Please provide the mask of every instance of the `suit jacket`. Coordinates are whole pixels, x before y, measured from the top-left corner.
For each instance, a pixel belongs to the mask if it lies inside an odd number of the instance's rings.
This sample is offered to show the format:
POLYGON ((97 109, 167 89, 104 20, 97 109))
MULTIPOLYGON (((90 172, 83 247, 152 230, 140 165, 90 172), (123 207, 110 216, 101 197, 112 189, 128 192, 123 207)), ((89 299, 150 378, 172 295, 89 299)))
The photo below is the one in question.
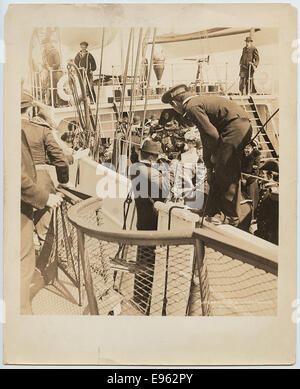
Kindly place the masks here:
POLYGON ((37 183, 37 176, 35 167, 31 153, 29 145, 27 141, 26 136, 23 130, 21 132, 21 213, 32 219, 33 217, 33 208, 37 208, 40 209, 44 208, 48 200, 49 192, 44 186, 37 183))
POLYGON ((31 122, 27 120, 22 120, 22 130, 24 130, 32 155, 35 165, 44 165, 47 163, 47 159, 49 159, 50 163, 56 167, 57 178, 60 183, 67 183, 69 180, 69 166, 65 155, 62 150, 58 144, 55 140, 51 131, 47 127, 31 122))
POLYGON ((145 161, 133 164, 130 168, 130 174, 137 212, 137 230, 157 230, 157 213, 154 207, 154 201, 163 201, 168 197, 170 189, 170 184, 168 174, 164 175, 149 162, 145 161))
MULTIPOLYGON (((259 56, 257 48, 253 46, 249 48, 245 47, 243 48, 242 55, 240 59, 240 76, 243 77, 248 77, 249 73, 249 65, 251 62, 257 67, 259 63, 259 56)), ((254 73, 254 69, 252 66, 250 74, 252 75, 254 73)))

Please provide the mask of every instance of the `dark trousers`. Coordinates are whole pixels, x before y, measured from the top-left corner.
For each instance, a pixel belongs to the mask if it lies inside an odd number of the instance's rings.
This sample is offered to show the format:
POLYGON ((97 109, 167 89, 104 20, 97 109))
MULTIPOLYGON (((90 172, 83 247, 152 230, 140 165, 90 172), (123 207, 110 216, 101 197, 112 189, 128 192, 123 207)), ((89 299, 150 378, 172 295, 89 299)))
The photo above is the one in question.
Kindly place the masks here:
POLYGON ((255 219, 256 217, 256 211, 259 200, 259 186, 258 181, 257 179, 249 178, 248 178, 242 188, 242 190, 246 195, 246 196, 252 200, 253 207, 252 208, 252 219, 255 219))
MULTIPOLYGON (((136 262, 137 268, 134 279, 134 289, 133 298, 140 308, 146 315, 150 315, 150 309, 152 290, 154 270, 155 260, 155 246, 138 246, 136 262)), ((157 230, 157 220, 158 222, 157 214, 154 208, 153 203, 149 198, 143 199, 135 199, 137 211, 137 230, 157 230)))
POLYGON ((152 291, 155 257, 155 246, 138 246, 137 251, 137 257, 136 261, 137 269, 134 280, 134 301, 138 304, 141 309, 146 315, 150 315, 150 307, 152 291))
POLYGON ((250 84, 250 93, 257 93, 254 83, 254 79, 252 74, 252 76, 250 76, 250 81, 248 75, 243 77, 241 76, 240 75, 239 87, 239 91, 240 91, 242 95, 248 95, 249 91, 249 82, 250 84))
POLYGON ((211 186, 207 206, 207 212, 209 216, 213 216, 217 213, 221 211, 225 216, 234 221, 234 222, 230 224, 238 225, 240 212, 241 190, 240 182, 241 174, 241 161, 243 148, 251 140, 252 130, 248 120, 241 120, 237 119, 228 124, 225 131, 227 135, 222 138, 216 154, 216 162, 214 167, 215 173, 215 179, 211 186))

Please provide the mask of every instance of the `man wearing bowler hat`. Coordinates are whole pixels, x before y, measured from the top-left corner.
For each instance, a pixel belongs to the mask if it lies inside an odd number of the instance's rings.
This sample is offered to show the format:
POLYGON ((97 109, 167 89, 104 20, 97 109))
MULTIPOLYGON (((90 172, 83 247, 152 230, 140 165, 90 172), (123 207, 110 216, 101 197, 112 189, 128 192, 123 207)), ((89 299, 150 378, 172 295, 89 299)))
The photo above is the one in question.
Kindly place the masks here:
POLYGON ((212 217, 218 214, 212 221, 219 221, 236 226, 238 227, 239 221, 240 188, 241 166, 241 160, 243 148, 251 139, 252 130, 247 113, 236 103, 226 98, 217 96, 197 96, 186 87, 183 83, 168 90, 162 97, 162 102, 171 104, 176 111, 193 122, 196 127, 198 128, 203 146, 203 157, 207 170, 207 180, 211 187, 206 209, 208 216, 212 217))
MULTIPOLYGON (((159 171, 159 164, 157 164, 158 157, 162 152, 160 143, 147 138, 142 145, 140 152, 141 155, 140 162, 133 164, 130 168, 130 174, 137 213, 137 230, 157 230, 158 216, 154 206, 155 201, 165 201, 169 194, 170 188, 169 175, 159 171)), ((138 270, 135 275, 134 284, 134 301, 146 315, 150 315, 150 309, 155 257, 155 246, 138 246, 137 259, 138 270)))
POLYGON ((77 54, 74 61, 77 67, 81 69, 85 69, 86 74, 89 82, 87 86, 87 93, 96 103, 96 96, 93 83, 93 73, 96 69, 96 63, 94 58, 92 54, 87 50, 88 44, 88 43, 84 41, 80 43, 80 47, 81 49, 77 54))
POLYGON ((240 70, 239 77, 240 75, 239 89, 242 95, 250 93, 256 93, 256 89, 254 85, 254 79, 253 81, 254 72, 257 67, 259 63, 259 56, 257 48, 253 44, 253 40, 250 36, 245 39, 246 45, 243 49, 242 55, 240 59, 240 70))

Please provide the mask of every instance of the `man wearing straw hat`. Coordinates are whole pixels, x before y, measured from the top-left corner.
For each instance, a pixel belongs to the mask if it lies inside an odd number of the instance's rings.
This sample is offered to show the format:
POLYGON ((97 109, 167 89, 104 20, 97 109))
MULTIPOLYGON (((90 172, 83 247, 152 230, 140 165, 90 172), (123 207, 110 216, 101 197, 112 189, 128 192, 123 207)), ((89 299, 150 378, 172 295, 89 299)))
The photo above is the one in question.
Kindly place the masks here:
POLYGON ((239 77, 240 75, 239 90, 242 95, 250 93, 256 93, 256 89, 254 85, 254 81, 253 78, 254 72, 257 67, 259 63, 259 56, 257 48, 253 44, 253 40, 250 36, 245 39, 246 45, 243 49, 242 55, 240 59, 240 70, 239 77))

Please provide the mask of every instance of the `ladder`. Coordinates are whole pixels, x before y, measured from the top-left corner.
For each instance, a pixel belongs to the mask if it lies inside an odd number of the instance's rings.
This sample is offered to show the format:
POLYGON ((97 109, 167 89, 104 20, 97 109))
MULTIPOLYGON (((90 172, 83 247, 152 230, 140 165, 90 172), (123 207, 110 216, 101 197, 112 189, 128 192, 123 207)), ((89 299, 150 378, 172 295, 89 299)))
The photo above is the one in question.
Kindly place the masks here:
MULTIPOLYGON (((261 129, 263 125, 260 118, 257 107, 252 97, 253 96, 240 96, 234 99, 238 104, 242 106, 249 116, 253 131, 253 137, 260 131, 259 135, 255 138, 258 142, 259 150, 262 156, 261 161, 262 162, 273 160, 278 162, 279 158, 278 135, 274 132, 272 139, 267 132, 266 128, 261 129)), ((229 98, 233 101, 232 97, 229 98)))

